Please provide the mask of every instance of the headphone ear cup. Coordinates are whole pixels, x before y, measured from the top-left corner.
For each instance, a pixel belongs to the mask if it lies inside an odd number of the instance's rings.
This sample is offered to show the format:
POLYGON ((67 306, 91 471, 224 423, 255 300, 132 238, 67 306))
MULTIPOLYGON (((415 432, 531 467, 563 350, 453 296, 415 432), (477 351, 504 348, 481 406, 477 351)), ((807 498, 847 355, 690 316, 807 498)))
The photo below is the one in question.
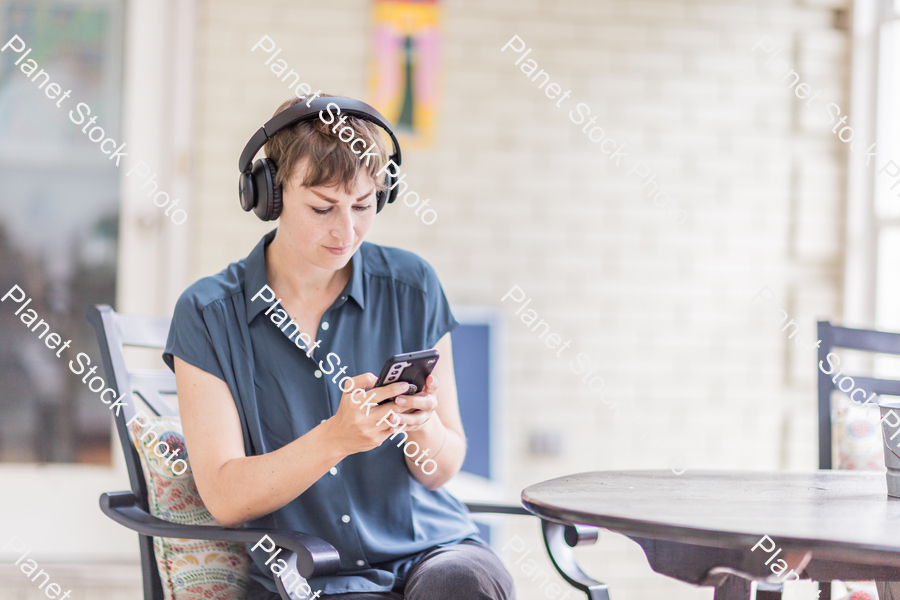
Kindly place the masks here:
POLYGON ((241 206, 244 211, 247 212, 251 211, 256 205, 256 187, 254 184, 254 179, 252 173, 241 173, 239 181, 239 197, 241 206))
POLYGON ((388 169, 385 179, 384 185, 386 186, 384 190, 377 192, 376 196, 377 200, 377 212, 380 212, 386 204, 394 202, 399 191, 399 188, 393 186, 397 185, 395 177, 391 175, 388 169))
POLYGON ((271 199, 270 212, 266 220, 275 220, 279 218, 283 208, 283 196, 281 186, 276 184, 276 179, 277 169, 274 163, 268 159, 264 159, 268 168, 271 184, 271 199))
POLYGON ((256 202, 253 208, 254 213, 263 221, 269 221, 277 219, 282 209, 282 197, 281 188, 274 183, 277 170, 273 162, 265 157, 254 162, 251 174, 253 187, 256 193, 256 202))

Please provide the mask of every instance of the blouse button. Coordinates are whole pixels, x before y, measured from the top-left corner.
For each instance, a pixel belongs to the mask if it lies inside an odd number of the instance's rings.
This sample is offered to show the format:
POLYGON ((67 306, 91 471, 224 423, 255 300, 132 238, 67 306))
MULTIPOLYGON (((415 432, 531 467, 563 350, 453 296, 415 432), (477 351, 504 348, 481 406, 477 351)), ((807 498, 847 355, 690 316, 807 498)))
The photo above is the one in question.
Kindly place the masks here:
POLYGON ((356 564, 361 567, 365 565, 365 562, 362 560, 357 560, 356 564))
POLYGON ((328 330, 329 328, 329 323, 327 322, 323 322, 321 326, 322 329, 324 330, 328 330))
POLYGON ((320 378, 322 377, 322 373, 320 370, 316 370, 314 373, 314 374, 316 378, 320 378))
POLYGON ((344 515, 340 518, 343 522, 344 523, 349 523, 351 519, 349 515, 344 515))
POLYGON ((337 473, 337 469, 334 467, 332 467, 329 472, 330 472, 331 475, 336 475, 337 473))

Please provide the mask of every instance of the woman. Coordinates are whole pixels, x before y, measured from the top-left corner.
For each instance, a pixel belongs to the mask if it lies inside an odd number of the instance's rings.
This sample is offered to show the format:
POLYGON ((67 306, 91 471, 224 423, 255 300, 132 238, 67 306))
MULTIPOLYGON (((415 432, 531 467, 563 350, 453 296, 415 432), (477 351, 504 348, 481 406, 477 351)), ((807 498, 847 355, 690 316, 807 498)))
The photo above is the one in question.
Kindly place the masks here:
MULTIPOLYGON (((164 359, 175 371, 185 440, 198 490, 213 517, 223 526, 247 526, 302 531, 329 541, 341 554, 341 576, 313 578, 307 583, 326 598, 442 600, 513 599, 512 579, 493 552, 481 540, 463 505, 440 488, 460 470, 467 449, 455 389, 450 332, 457 325, 433 268, 407 251, 364 243, 375 216, 376 192, 384 188, 376 173, 386 164, 388 153, 374 124, 351 117, 343 125, 376 149, 379 160, 363 161, 321 121, 304 121, 274 135, 265 145, 266 157, 277 166, 276 183, 282 187, 283 205, 279 227, 265 236, 248 257, 190 286, 177 303, 164 359), (364 406, 354 388, 372 389, 376 372, 391 355, 435 347, 441 356, 422 393, 403 396, 409 385, 400 382, 366 392, 364 406), (419 458, 405 456, 403 447, 414 442, 431 460, 427 475, 419 458)), ((264 553, 252 555, 250 599, 278 599, 264 553)), ((278 113, 305 99, 293 99, 279 106, 278 113)))

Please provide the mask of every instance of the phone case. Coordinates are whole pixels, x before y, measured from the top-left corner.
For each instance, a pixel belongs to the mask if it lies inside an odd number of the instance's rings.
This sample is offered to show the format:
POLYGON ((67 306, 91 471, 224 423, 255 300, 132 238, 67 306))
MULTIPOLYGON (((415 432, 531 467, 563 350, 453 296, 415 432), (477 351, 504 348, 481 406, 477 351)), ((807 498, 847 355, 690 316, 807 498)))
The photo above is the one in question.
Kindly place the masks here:
MULTIPOLYGON (((412 385, 407 394, 412 395, 420 392, 424 389, 427 377, 433 370, 439 357, 439 352, 433 349, 410 353, 395 355, 386 361, 375 387, 380 387, 397 382, 406 382, 412 385)), ((383 400, 380 404, 393 400, 393 398, 383 400)))

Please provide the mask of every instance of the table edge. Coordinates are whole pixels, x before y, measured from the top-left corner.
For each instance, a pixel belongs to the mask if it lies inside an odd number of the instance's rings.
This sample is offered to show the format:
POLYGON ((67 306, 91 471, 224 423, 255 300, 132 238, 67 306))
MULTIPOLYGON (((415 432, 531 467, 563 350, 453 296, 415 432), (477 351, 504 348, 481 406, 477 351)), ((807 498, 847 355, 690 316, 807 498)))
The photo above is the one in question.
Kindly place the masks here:
MULTIPOLYGON (((664 524, 578 511, 552 506, 527 498, 524 489, 520 498, 524 508, 539 518, 566 524, 581 524, 599 527, 629 537, 639 537, 704 546, 720 549, 728 549, 750 552, 751 547, 759 541, 765 533, 751 534, 664 524)), ((850 542, 777 536, 776 542, 783 550, 812 551, 814 559, 864 564, 900 567, 900 546, 893 547, 854 543, 850 542)))

